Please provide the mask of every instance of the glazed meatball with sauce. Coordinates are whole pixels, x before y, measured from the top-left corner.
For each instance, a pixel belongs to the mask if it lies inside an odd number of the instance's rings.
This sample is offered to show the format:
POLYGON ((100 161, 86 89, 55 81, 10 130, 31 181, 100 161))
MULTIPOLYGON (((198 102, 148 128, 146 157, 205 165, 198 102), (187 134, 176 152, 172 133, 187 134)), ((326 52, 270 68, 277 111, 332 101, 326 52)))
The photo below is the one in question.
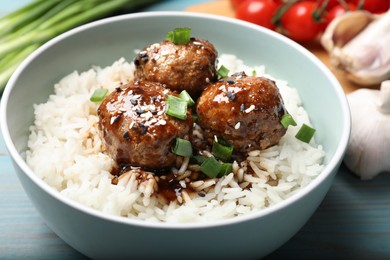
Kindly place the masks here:
POLYGON ((206 88, 198 100, 197 107, 197 112, 200 126, 204 129, 205 135, 209 143, 213 142, 215 136, 223 138, 231 144, 236 152, 241 153, 257 149, 264 149, 273 145, 277 144, 286 131, 280 122, 283 115, 287 113, 282 98, 274 81, 263 77, 247 76, 243 73, 238 73, 225 80, 220 81, 206 88))
POLYGON ((176 138, 189 139, 189 134, 192 129, 193 120, 190 111, 187 112, 187 120, 182 120, 169 116, 165 112, 167 94, 176 95, 158 83, 143 81, 135 81, 115 90, 103 100, 98 109, 99 122, 99 126, 102 132, 108 154, 116 161, 119 166, 127 165, 136 166, 149 170, 160 170, 172 166, 176 160, 176 155, 172 153, 171 148, 176 138))
POLYGON ((217 52, 213 45, 209 41, 191 37, 189 42, 183 45, 179 44, 175 44, 169 40, 165 40, 160 43, 156 43, 146 47, 136 56, 134 62, 136 66, 135 75, 135 80, 145 80, 157 82, 164 84, 172 90, 179 92, 185 90, 193 97, 198 97, 205 87, 217 80, 216 66, 217 52))

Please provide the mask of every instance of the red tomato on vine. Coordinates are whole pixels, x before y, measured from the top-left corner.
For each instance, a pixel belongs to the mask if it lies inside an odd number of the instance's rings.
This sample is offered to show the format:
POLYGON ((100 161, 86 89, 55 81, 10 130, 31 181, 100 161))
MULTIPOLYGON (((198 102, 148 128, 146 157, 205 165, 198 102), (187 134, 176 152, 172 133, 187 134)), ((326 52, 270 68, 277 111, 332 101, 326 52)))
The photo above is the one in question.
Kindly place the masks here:
POLYGON ((353 4, 347 4, 347 6, 341 5, 337 5, 332 8, 328 13, 326 17, 326 24, 328 24, 335 18, 349 11, 353 11, 357 10, 357 6, 353 4))
POLYGON ((300 1, 292 5, 282 16, 280 20, 280 24, 282 28, 282 33, 292 39, 296 41, 309 41, 314 39, 319 33, 323 27, 325 20, 322 14, 315 13, 318 11, 318 6, 316 2, 310 1, 300 1))
POLYGON ((349 1, 351 2, 357 6, 360 6, 362 3, 362 9, 366 10, 373 13, 382 13, 388 11, 390 8, 390 0, 353 0, 349 1))
POLYGON ((236 10, 236 18, 246 21, 274 30, 276 26, 272 23, 272 19, 280 5, 276 1, 272 0, 247 0, 239 5, 236 10))

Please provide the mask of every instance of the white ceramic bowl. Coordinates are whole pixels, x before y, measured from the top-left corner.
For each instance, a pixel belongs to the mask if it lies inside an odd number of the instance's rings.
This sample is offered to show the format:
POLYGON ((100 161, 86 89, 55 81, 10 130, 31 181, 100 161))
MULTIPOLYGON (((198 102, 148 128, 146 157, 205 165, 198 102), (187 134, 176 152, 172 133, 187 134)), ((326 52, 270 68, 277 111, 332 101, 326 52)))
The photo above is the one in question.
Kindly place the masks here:
POLYGON ((328 69, 308 51, 299 45, 280 35, 257 26, 229 18, 208 15, 171 12, 152 12, 120 16, 99 21, 74 29, 52 40, 40 48, 25 60, 9 81, 1 101, 1 127, 5 142, 13 161, 19 178, 26 192, 50 228, 67 243, 85 255, 94 258, 153 258, 226 258, 245 259, 265 256, 282 245, 300 229, 318 207, 328 190, 341 162, 348 141, 350 129, 350 117, 346 98, 338 82, 328 69), (26 149, 30 126, 33 122, 33 104, 44 102, 53 91, 53 84, 66 75, 75 70, 82 71, 89 69, 92 64, 106 66, 123 56, 131 58, 133 49, 138 49, 148 44, 160 41, 168 31, 176 27, 191 27, 193 35, 210 40, 220 53, 234 53, 250 65, 265 64, 269 73, 278 78, 284 79, 297 88, 316 130, 316 141, 322 144, 326 153, 324 170, 312 183, 290 198, 276 205, 256 213, 236 218, 208 223, 179 224, 149 223, 137 220, 107 215, 74 202, 64 197, 37 177, 27 165, 23 154, 26 149))

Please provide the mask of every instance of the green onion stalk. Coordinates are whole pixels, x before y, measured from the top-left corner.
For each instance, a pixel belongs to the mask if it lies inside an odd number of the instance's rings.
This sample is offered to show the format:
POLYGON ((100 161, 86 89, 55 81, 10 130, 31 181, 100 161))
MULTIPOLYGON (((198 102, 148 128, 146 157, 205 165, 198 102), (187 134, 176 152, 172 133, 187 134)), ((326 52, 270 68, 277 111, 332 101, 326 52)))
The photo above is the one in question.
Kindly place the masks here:
POLYGON ((131 12, 146 5, 161 1, 162 0, 62 0, 36 0, 21 8, 0 18, 0 94, 2 93, 9 78, 22 61, 37 48, 49 40, 62 33, 76 27, 86 23, 113 15, 122 13, 131 12))

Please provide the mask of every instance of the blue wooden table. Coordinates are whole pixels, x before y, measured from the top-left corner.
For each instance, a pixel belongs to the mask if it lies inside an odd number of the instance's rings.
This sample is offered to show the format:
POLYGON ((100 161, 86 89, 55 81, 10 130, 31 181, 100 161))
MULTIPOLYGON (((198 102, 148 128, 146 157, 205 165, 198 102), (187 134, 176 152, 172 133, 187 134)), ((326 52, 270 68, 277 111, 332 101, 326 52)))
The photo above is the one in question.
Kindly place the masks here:
MULTIPOLYGON (((362 181, 358 179, 342 165, 330 190, 319 208, 304 227, 293 238, 267 258, 272 259, 297 259, 390 259, 390 174, 383 174, 371 181, 362 181)), ((2 138, 0 134, 0 259, 84 259, 85 257, 67 245, 45 225, 44 221, 37 212, 26 195, 17 178, 2 138)), ((192 1, 172 0, 153 6, 147 10, 183 10, 187 5, 205 1, 192 1)), ((0 15, 10 11, 28 1, 24 0, 10 1, 0 0, 0 15)))

